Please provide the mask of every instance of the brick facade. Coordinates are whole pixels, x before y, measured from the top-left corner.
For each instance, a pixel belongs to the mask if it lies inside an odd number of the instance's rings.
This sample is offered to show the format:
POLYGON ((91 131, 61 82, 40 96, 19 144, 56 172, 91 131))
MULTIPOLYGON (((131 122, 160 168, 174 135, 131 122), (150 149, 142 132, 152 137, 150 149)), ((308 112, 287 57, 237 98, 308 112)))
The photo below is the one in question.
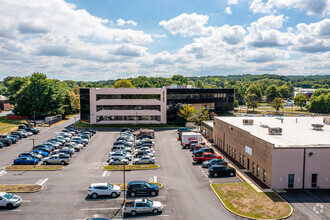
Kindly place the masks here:
MULTIPOLYGON (((266 141, 252 135, 247 131, 241 129, 225 122, 217 118, 214 119, 213 134, 213 139, 216 145, 217 145, 226 152, 234 159, 258 178, 268 186, 271 187, 272 158, 272 150, 274 145, 266 141), (252 149, 252 155, 249 155, 246 151, 246 145, 250 149, 252 149)), ((246 125, 248 130, 248 125, 246 125)))

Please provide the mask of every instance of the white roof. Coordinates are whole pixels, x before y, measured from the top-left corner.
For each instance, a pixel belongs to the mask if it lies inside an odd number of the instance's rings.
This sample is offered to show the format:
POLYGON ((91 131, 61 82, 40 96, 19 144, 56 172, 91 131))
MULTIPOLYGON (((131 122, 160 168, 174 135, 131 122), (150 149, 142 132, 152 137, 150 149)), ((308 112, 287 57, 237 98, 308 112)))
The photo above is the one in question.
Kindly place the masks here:
POLYGON ((215 117, 218 119, 230 124, 234 126, 242 129, 257 137, 275 145, 275 147, 330 147, 330 125, 323 124, 323 117, 280 117, 283 119, 283 123, 278 119, 274 117, 250 117, 246 118, 242 117, 215 117), (267 125, 270 127, 278 127, 282 128, 282 135, 270 135, 267 128, 260 127, 261 124, 267 125), (324 126, 322 131, 313 130, 312 124, 321 124, 324 126), (253 125, 243 125, 242 119, 253 119, 253 125))
POLYGON ((213 121, 204 121, 202 122, 208 125, 213 128, 213 121))
POLYGON ((109 184, 107 183, 93 183, 92 182, 91 187, 102 186, 106 186, 109 184))

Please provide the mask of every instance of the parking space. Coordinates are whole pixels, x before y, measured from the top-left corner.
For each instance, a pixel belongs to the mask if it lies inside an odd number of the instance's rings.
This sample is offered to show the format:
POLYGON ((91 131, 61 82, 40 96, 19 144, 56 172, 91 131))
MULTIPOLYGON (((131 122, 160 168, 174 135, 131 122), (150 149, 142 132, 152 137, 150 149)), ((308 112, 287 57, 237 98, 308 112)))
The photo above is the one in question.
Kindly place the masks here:
MULTIPOLYGON (((36 193, 17 193, 24 201, 19 208, 11 210, 0 210, 0 219, 38 219, 54 216, 58 219, 110 218, 118 210, 123 200, 123 192, 119 198, 103 197, 92 200, 88 195, 88 188, 91 183, 106 182, 113 184, 118 183, 123 183, 123 171, 104 171, 103 167, 108 165, 109 150, 119 135, 119 131, 110 130, 108 131, 100 131, 95 134, 86 148, 74 159, 70 165, 59 171, 45 171, 41 172, 29 171, 9 171, 0 177, 0 184, 31 184, 42 183, 45 189, 36 193)), ((176 136, 176 130, 158 130, 155 134, 155 139, 156 163, 160 165, 160 169, 131 171, 127 172, 125 178, 126 182, 140 180, 150 182, 162 182, 164 186, 156 197, 143 197, 151 200, 160 201, 164 206, 163 214, 154 216, 147 214, 134 217, 127 216, 127 218, 170 219, 202 219, 206 216, 210 219, 238 219, 226 211, 220 203, 209 186, 212 181, 219 182, 236 181, 236 177, 226 178, 209 178, 205 176, 206 170, 192 164, 191 152, 182 150, 176 136)), ((64 128, 62 127, 46 132, 40 142, 48 139, 64 128)), ((16 153, 9 152, 7 156, 15 155, 23 149, 19 148, 16 153)), ((24 148, 30 148, 32 143, 28 143, 24 148)))

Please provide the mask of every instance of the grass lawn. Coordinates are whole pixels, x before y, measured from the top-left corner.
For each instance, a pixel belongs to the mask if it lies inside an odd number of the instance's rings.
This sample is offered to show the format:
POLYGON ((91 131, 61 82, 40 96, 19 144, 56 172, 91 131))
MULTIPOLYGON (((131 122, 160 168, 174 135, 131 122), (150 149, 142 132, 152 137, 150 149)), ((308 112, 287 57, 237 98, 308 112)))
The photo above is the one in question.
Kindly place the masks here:
POLYGON ((18 192, 33 192, 38 191, 43 188, 42 187, 41 185, 0 185, 0 191, 3 192, 11 193, 18 192))
POLYGON ((18 125, 20 125, 21 120, 9 120, 5 117, 7 116, 1 116, 0 119, 0 134, 10 133, 11 132, 18 129, 18 125))
MULTIPOLYGON (((159 165, 153 164, 147 164, 145 165, 125 165, 125 170, 141 170, 152 169, 156 169, 160 166, 159 165)), ((109 165, 104 167, 104 170, 119 170, 117 171, 123 170, 123 165, 109 165)))
POLYGON ((227 183, 225 184, 211 184, 211 186, 216 192, 222 200, 228 209, 238 214, 252 218, 265 219, 280 219, 289 215, 291 211, 291 207, 284 201, 274 192, 264 193, 259 193, 254 190, 248 183, 227 183))
POLYGON ((12 165, 10 166, 5 167, 5 170, 10 171, 44 171, 59 170, 65 168, 61 165, 36 165, 35 169, 33 165, 12 165))
POLYGON ((76 123, 73 127, 80 128, 124 128, 122 127, 129 128, 135 128, 135 129, 143 127, 152 128, 176 128, 180 127, 175 125, 161 124, 123 124, 102 124, 92 125, 87 123, 80 122, 76 123))
MULTIPOLYGON (((158 186, 159 186, 160 190, 163 186, 163 184, 156 182, 149 182, 150 184, 154 184, 158 186)), ((122 183, 115 183, 112 185, 117 185, 121 187, 122 191, 124 188, 124 184, 122 183)), ((128 182, 127 184, 126 182, 125 187, 126 185, 125 189, 127 189, 128 182)))

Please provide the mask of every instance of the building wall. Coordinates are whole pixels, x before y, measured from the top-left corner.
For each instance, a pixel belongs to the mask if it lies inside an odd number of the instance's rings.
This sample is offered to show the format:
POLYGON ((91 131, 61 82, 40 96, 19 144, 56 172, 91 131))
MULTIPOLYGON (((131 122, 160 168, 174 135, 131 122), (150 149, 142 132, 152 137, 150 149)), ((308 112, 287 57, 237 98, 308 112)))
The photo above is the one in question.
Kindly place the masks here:
POLYGON ((162 123, 166 123, 166 89, 146 88, 100 88, 90 88, 90 124, 132 124, 136 123, 143 124, 162 123), (97 105, 107 105, 116 106, 121 105, 125 106, 132 105, 161 105, 161 111, 153 110, 105 110, 97 111, 97 105), (159 116, 161 118, 160 122, 156 121, 147 121, 142 120, 134 121, 103 121, 97 122, 97 116, 159 116), (160 100, 154 99, 103 99, 97 100, 96 97, 98 94, 109 95, 132 94, 136 95, 141 94, 160 95, 160 100))
POLYGON ((277 189, 288 189, 288 174, 294 174, 294 184, 293 188, 298 189, 303 189, 303 181, 304 183, 304 189, 309 189, 314 188, 311 184, 312 178, 312 174, 318 174, 317 183, 317 188, 328 189, 330 188, 330 172, 329 168, 330 148, 317 148, 307 147, 304 155, 304 148, 295 148, 274 148, 272 160, 273 160, 272 167, 272 188, 277 189), (303 172, 304 156, 305 154, 305 178, 303 172))
MULTIPOLYGON (((270 187, 271 185, 272 169, 272 149, 274 145, 256 137, 252 135, 248 132, 239 128, 229 124, 217 118, 214 119, 213 134, 213 139, 215 143, 219 146, 241 165, 247 169, 263 182, 270 187), (246 152, 246 146, 252 150, 252 155, 246 152), (259 166, 259 175, 257 175, 257 169, 259 166), (264 179, 264 170, 265 172, 265 182, 264 179), (254 172, 253 169, 253 163, 254 165, 254 172)), ((248 152, 251 152, 249 149, 248 152)), ((247 127, 250 125, 246 125, 247 127)))

